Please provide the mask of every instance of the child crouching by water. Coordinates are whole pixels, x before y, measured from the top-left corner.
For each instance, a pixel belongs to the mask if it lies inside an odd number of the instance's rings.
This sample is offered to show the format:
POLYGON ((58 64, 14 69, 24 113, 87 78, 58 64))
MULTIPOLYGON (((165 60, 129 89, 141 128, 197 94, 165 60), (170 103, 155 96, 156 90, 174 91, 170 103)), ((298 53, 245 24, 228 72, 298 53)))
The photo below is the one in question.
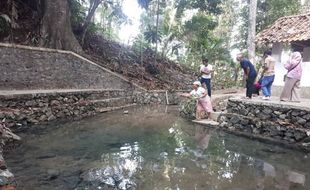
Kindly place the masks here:
POLYGON ((206 90, 202 87, 201 88, 201 84, 199 81, 195 81, 193 84, 193 90, 189 93, 180 94, 181 96, 189 98, 195 98, 193 99, 197 100, 196 107, 196 118, 197 120, 201 120, 203 117, 205 112, 207 114, 208 118, 210 117, 210 113, 214 111, 213 110, 210 97, 207 94, 206 90))

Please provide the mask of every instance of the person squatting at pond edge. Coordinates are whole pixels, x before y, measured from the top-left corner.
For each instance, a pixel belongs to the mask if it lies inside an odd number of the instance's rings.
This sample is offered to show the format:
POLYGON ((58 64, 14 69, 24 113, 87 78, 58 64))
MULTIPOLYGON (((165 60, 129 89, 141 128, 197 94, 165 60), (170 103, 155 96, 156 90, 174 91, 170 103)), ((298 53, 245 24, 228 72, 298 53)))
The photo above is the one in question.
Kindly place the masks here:
POLYGON ((293 52, 290 56, 290 58, 286 64, 283 66, 287 69, 287 73, 284 77, 285 84, 281 93, 280 98, 281 101, 285 101, 300 102, 300 82, 302 75, 302 57, 300 52, 293 52))
POLYGON ((237 56, 237 61, 240 62, 240 65, 243 70, 244 70, 244 77, 246 81, 246 98, 250 98, 251 100, 254 89, 254 84, 257 74, 257 73, 252 63, 248 60, 244 58, 242 53, 239 53, 237 56))
POLYGON ((206 89, 207 87, 208 96, 211 97, 211 80, 213 69, 212 65, 209 64, 209 60, 207 58, 203 57, 202 60, 202 64, 200 66, 201 79, 200 81, 203 86, 205 83, 206 89))
POLYGON ((264 52, 265 62, 264 60, 263 71, 263 76, 261 86, 262 91, 264 96, 263 97, 264 100, 270 100, 271 94, 271 88, 275 78, 275 63, 276 63, 275 59, 271 56, 272 54, 271 50, 267 50, 264 52))
POLYGON ((206 113, 209 119, 210 115, 210 113, 214 111, 213 110, 211 100, 206 91, 205 88, 201 87, 201 85, 200 81, 195 81, 193 84, 193 90, 189 93, 185 93, 180 95, 182 96, 190 98, 193 98, 198 101, 196 101, 196 119, 198 120, 203 119, 204 114, 206 113))

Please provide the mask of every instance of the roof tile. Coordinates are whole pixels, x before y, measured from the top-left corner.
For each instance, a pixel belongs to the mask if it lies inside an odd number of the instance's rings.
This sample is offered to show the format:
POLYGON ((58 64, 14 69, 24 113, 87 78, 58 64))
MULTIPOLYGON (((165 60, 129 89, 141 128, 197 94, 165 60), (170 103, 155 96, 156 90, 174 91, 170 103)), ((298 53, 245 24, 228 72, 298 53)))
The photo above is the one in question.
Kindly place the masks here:
POLYGON ((266 29, 262 31, 256 35, 256 41, 265 42, 283 42, 302 41, 309 40, 310 38, 310 13, 307 13, 307 14, 288 16, 280 18, 272 25, 266 29))

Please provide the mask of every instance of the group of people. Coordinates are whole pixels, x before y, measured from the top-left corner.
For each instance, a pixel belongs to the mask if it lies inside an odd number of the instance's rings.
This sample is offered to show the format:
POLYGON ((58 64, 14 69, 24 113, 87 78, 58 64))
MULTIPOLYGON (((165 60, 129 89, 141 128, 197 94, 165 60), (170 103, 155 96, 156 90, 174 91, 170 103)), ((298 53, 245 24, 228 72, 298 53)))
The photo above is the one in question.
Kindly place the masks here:
MULTIPOLYGON (((243 54, 238 54, 236 58, 244 72, 244 77, 246 81, 246 98, 251 99, 253 94, 257 90, 261 89, 263 94, 262 100, 269 100, 271 96, 271 88, 275 78, 275 66, 276 60, 272 56, 271 50, 264 51, 264 64, 263 64, 261 77, 259 78, 258 82, 256 82, 258 74, 253 64, 249 60, 244 58, 243 54)), ((211 77, 213 69, 209 62, 207 58, 203 58, 203 63, 200 67, 200 71, 201 77, 200 81, 195 81, 193 84, 193 89, 190 93, 180 94, 186 97, 195 99, 197 103, 196 106, 196 119, 203 119, 205 112, 209 118, 209 116, 213 110, 211 100, 211 77)), ((300 52, 292 52, 289 59, 284 65, 287 71, 287 73, 284 78, 285 84, 282 91, 280 98, 281 101, 287 101, 298 102, 300 101, 300 97, 299 93, 300 89, 300 82, 302 74, 302 56, 300 52)))
MULTIPOLYGON (((239 61, 241 67, 244 71, 244 77, 246 81, 246 98, 251 99, 254 92, 258 91, 261 88, 263 95, 262 100, 269 100, 271 96, 271 88, 275 78, 275 66, 276 60, 271 56, 272 54, 271 50, 264 51, 264 63, 262 69, 263 70, 260 78, 256 84, 255 81, 257 78, 257 72, 253 64, 248 60, 244 58, 242 54, 237 54, 237 61, 239 61)), ((285 84, 283 88, 282 92, 280 96, 280 101, 300 102, 300 82, 302 74, 302 56, 300 52, 294 51, 296 52, 291 53, 289 60, 284 65, 285 69, 287 70, 287 74, 284 76, 284 80, 285 84)))

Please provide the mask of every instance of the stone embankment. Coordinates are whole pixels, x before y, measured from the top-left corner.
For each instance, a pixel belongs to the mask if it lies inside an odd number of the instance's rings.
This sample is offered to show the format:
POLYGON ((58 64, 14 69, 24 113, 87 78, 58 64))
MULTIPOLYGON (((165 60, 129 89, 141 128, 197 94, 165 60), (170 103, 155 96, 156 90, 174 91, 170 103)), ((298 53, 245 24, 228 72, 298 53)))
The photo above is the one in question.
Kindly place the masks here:
POLYGON ((282 103, 255 101, 234 98, 229 100, 227 106, 227 113, 222 114, 219 118, 220 127, 228 131, 251 137, 253 137, 267 141, 280 143, 288 146, 297 147, 310 152, 310 108, 306 107, 289 105, 282 103))
POLYGON ((118 90, 112 89, 114 90, 92 90, 48 92, 44 93, 44 91, 26 94, 5 94, 0 95, 0 119, 5 118, 9 127, 19 128, 35 124, 41 124, 56 121, 77 119, 93 115, 99 113, 115 109, 133 105, 134 99, 131 91, 118 90))

